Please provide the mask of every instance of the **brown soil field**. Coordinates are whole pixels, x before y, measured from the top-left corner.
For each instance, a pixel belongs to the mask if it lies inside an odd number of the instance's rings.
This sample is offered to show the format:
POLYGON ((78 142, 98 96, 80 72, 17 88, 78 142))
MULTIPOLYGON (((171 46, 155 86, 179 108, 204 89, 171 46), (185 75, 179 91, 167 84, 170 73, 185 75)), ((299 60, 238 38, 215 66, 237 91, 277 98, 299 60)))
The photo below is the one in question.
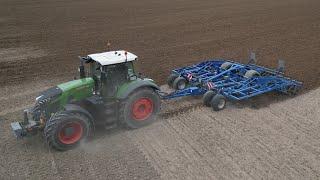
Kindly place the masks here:
POLYGON ((0 174, 0 179, 320 179, 320 146, 319 142, 320 92, 317 88, 320 84, 320 10, 320 0, 198 0, 142 0, 138 1, 120 0, 66 0, 62 1, 54 0, 43 1, 39 0, 20 1, 16 0, 0 0, 0 174), (34 98, 39 92, 56 84, 72 79, 77 73, 78 55, 107 51, 106 43, 111 41, 112 49, 125 49, 138 55, 140 60, 136 63, 139 71, 156 80, 158 84, 163 84, 171 69, 212 58, 223 58, 246 62, 250 51, 256 52, 258 64, 273 68, 277 67, 277 59, 286 60, 286 74, 304 82, 304 94, 291 99, 276 95, 262 96, 246 102, 229 104, 227 109, 217 113, 203 107, 199 98, 189 98, 164 103, 163 109, 156 123, 142 129, 131 131, 116 129, 106 131, 102 129, 98 130, 93 140, 77 149, 61 153, 48 149, 41 136, 16 142, 9 129, 10 122, 21 118, 21 109, 34 104, 34 98))
POLYGON ((320 37, 320 2, 316 0, 287 0, 283 1, 273 0, 266 1, 262 0, 204 0, 198 1, 186 0, 182 1, 176 0, 144 0, 136 1, 122 0, 62 1, 52 0, 46 1, 32 0, 28 1, 6 0, 1 0, 0 18, 0 85, 5 85, 60 78, 73 77, 78 63, 77 56, 98 52, 105 51, 107 42, 111 42, 113 49, 125 49, 131 51, 140 57, 138 64, 140 71, 157 80, 159 84, 163 83, 171 69, 203 60, 218 57, 237 60, 245 62, 250 50, 256 51, 259 64, 271 67, 276 67, 278 58, 286 60, 287 74, 304 82, 306 90, 320 85, 319 55, 320 37))
MULTIPOLYGON (((320 135, 319 131, 320 123, 320 88, 297 97, 276 103, 269 106, 257 109, 241 103, 231 104, 224 111, 216 112, 202 106, 201 98, 187 98, 174 101, 163 102, 162 112, 157 121, 149 126, 136 130, 126 130, 119 128, 111 130, 98 129, 93 139, 77 148, 66 152, 58 152, 49 149, 40 135, 21 141, 16 141, 12 136, 9 128, 2 128, 0 139, 0 179, 153 179, 320 179, 320 145, 319 141, 320 135)), ((8 127, 11 120, 17 117, 19 112, 0 115, 0 127, 8 127)))

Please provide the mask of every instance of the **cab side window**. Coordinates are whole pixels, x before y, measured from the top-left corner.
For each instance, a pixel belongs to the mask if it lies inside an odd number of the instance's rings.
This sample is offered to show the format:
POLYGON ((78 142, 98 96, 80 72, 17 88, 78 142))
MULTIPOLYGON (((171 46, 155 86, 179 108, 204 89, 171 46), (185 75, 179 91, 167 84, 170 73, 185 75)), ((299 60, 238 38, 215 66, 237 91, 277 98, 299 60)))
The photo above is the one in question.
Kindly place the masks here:
POLYGON ((128 68, 126 64, 125 63, 121 63, 121 64, 110 65, 106 66, 103 67, 103 71, 105 72, 105 82, 101 82, 103 83, 103 91, 104 95, 109 96, 113 96, 116 94, 117 90, 121 85, 127 81, 128 81, 128 68))

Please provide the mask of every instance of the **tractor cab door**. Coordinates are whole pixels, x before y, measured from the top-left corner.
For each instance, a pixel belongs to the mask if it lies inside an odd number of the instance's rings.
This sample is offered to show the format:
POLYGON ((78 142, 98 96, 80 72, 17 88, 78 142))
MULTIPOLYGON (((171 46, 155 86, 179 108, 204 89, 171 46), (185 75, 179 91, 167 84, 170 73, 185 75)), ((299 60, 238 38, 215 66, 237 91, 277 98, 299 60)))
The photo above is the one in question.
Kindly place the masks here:
POLYGON ((120 63, 118 64, 103 66, 103 73, 102 73, 104 77, 101 78, 101 85, 102 83, 101 92, 102 96, 106 98, 111 98, 115 97, 116 94, 119 87, 123 84, 128 81, 128 67, 126 63, 120 63))

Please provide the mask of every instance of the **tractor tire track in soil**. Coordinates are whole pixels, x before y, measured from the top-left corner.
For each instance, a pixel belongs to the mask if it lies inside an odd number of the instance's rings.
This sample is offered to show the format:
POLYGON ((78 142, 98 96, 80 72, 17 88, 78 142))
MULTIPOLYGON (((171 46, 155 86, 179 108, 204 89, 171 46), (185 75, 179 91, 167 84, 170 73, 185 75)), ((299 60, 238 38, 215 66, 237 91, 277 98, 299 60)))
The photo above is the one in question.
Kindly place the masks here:
POLYGON ((257 110, 247 107, 241 110, 232 106, 220 112, 214 112, 209 108, 195 108, 175 116, 164 119, 160 122, 154 124, 139 131, 127 132, 141 150, 158 171, 163 179, 209 179, 213 178, 220 179, 261 179, 265 178, 272 179, 318 179, 320 175, 319 149, 320 149, 318 128, 320 125, 319 117, 320 113, 319 109, 320 105, 320 89, 307 94, 257 110))
POLYGON ((189 0, 143 0, 139 1, 117 0, 37 1, 2 0, 0 10, 0 179, 264 179, 319 179, 320 173, 320 119, 320 89, 316 89, 320 84, 319 57, 320 33, 320 0, 268 0, 203 0, 199 1, 189 0), (32 105, 38 93, 59 83, 73 79, 78 63, 77 56, 106 50, 106 42, 111 41, 113 49, 126 49, 141 57, 137 63, 138 70, 162 84, 172 68, 179 67, 216 57, 238 60, 245 64, 249 50, 253 50, 257 53, 258 63, 270 67, 276 67, 278 58, 286 60, 286 74, 304 82, 305 94, 291 99, 275 94, 270 94, 239 103, 229 103, 227 109, 218 113, 202 106, 201 98, 188 98, 164 102, 158 122, 138 130, 129 131, 121 129, 99 130, 90 142, 82 144, 79 148, 65 152, 58 152, 49 150, 41 135, 19 141, 14 140, 9 128, 11 122, 22 118, 20 110, 32 105))
MULTIPOLYGON (((202 101, 198 98, 190 98, 164 102, 161 113, 155 123, 143 128, 135 130, 128 130, 117 128, 108 131, 98 128, 95 136, 90 142, 82 144, 79 148, 65 152, 50 151, 44 143, 41 136, 34 137, 23 141, 15 141, 11 134, 10 129, 6 129, 2 132, 0 142, 1 156, 0 162, 7 162, 2 164, 0 170, 6 172, 1 175, 5 178, 11 177, 16 178, 37 178, 54 177, 54 179, 179 179, 258 179, 266 178, 271 179, 318 179, 320 175, 320 146, 319 142, 320 134, 318 130, 320 126, 319 118, 320 114, 320 89, 316 89, 298 97, 279 102, 258 109, 245 106, 241 107, 230 102, 225 110, 218 112, 214 112, 210 109, 198 104, 202 101), (183 113, 178 113, 175 109, 184 109, 183 113)), ((10 120, 17 117, 17 113, 10 113, 0 118, 0 127, 9 127, 10 120)))
MULTIPOLYGON (((94 139, 88 143, 83 143, 79 148, 65 152, 59 152, 49 149, 45 143, 41 135, 19 141, 17 141, 13 138, 9 128, 2 128, 0 140, 0 147, 1 151, 0 162, 1 171, 6 172, 1 174, 0 178, 5 179, 94 179, 157 179, 158 174, 140 151, 125 134, 122 130, 116 129, 115 132, 108 132, 102 130, 98 131, 94 139)), ((17 113, 11 113, 4 116, 0 117, 0 123, 1 127, 9 127, 10 120, 18 116, 17 113)))

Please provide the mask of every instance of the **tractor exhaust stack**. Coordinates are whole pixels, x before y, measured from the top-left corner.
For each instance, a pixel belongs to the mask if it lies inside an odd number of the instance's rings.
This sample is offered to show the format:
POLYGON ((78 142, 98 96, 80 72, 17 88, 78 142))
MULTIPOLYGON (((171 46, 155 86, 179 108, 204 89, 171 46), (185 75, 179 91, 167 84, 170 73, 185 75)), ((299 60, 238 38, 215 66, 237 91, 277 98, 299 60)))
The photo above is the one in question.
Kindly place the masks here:
POLYGON ((85 73, 83 60, 82 57, 79 57, 80 61, 79 71, 80 79, 85 78, 86 77, 85 73))

